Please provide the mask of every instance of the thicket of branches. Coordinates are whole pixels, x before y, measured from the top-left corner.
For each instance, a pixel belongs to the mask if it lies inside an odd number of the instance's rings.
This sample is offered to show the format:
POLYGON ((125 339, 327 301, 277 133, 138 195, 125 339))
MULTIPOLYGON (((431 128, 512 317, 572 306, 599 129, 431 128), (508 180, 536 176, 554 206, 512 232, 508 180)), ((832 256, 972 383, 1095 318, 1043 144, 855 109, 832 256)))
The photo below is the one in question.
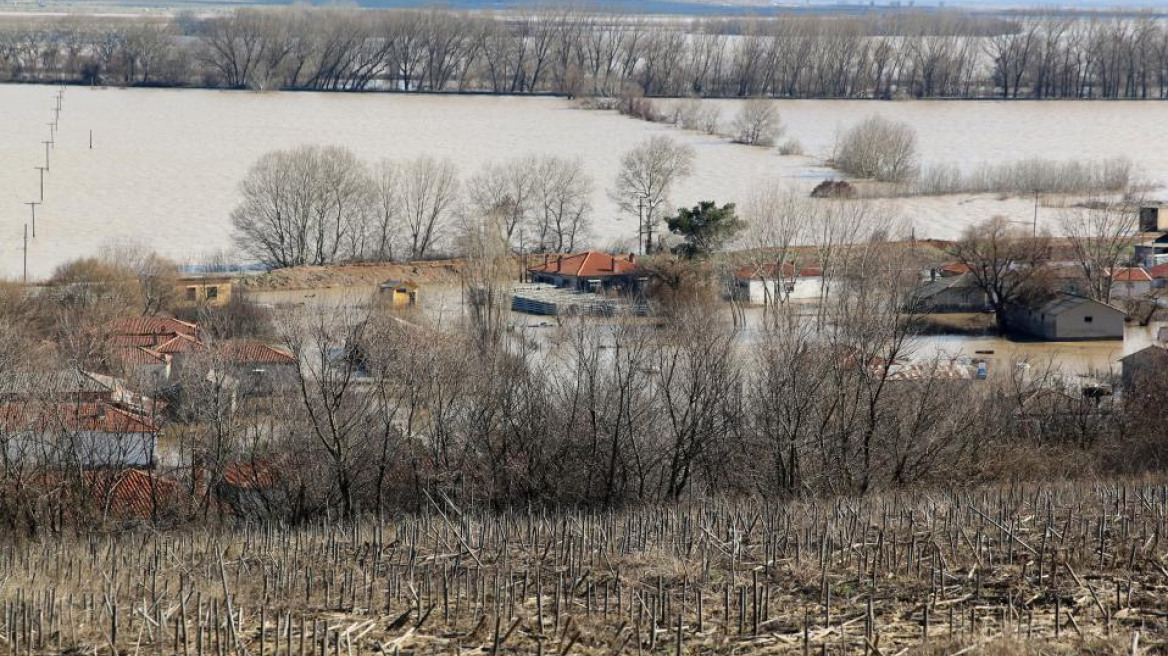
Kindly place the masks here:
POLYGON ((77 17, 9 19, 0 27, 0 75, 11 80, 67 80, 85 83, 336 90, 475 91, 516 94, 549 92, 577 96, 618 96, 631 84, 651 96, 893 97, 1168 98, 1168 26, 1151 13, 1133 18, 1055 13, 1007 20, 983 18, 957 12, 878 14, 854 17, 665 21, 571 9, 547 9, 516 15, 493 15, 437 10, 363 10, 297 7, 276 9, 239 9, 228 15, 197 17, 186 12, 173 19, 81 19, 77 17))
MULTIPOLYGON (((292 309, 274 318, 271 334, 291 351, 297 363, 257 395, 230 386, 220 373, 231 369, 216 349, 187 359, 167 386, 177 387, 160 471, 200 499, 198 517, 223 511, 210 494, 233 466, 280 472, 275 481, 255 491, 254 511, 291 521, 421 508, 440 491, 461 506, 547 504, 602 506, 718 495, 800 496, 1161 468, 1164 463, 1161 404, 1102 401, 1060 384, 1057 371, 1001 365, 984 381, 950 376, 950 362, 917 357, 917 317, 910 298, 924 263, 910 245, 888 241, 900 230, 893 219, 862 202, 820 201, 771 194, 745 204, 755 265, 818 262, 827 281, 817 314, 776 302, 745 332, 734 309, 699 293, 665 296, 651 325, 640 319, 568 320, 554 330, 507 327, 500 282, 513 274, 502 214, 491 214, 467 231, 466 281, 480 292, 460 322, 431 325, 421 314, 405 317, 371 308, 292 309), (902 364, 915 359, 915 374, 905 376, 902 364), (815 248, 798 246, 813 235, 815 248)), ((26 297, 17 291, 3 297, 8 338, 0 351, 0 376, 39 376, 52 361, 67 367, 98 366, 101 322, 113 311, 108 303, 66 307, 26 297)), ((0 484, 22 492, 4 497, 0 519, 17 528, 45 525, 65 513, 61 485, 84 485, 70 432, 63 429, 41 436, 48 461, 6 460, 0 464, 0 484), (75 473, 65 478, 47 475, 50 465, 75 473)), ((712 264, 659 260, 646 271, 705 266, 691 278, 710 278, 712 264)), ((1140 382, 1138 400, 1166 387, 1156 378, 1140 382)), ((52 390, 28 385, 33 401, 50 398, 52 390)), ((146 380, 135 382, 146 395, 162 391, 146 380)), ((15 436, 0 432, 6 450, 15 436)))

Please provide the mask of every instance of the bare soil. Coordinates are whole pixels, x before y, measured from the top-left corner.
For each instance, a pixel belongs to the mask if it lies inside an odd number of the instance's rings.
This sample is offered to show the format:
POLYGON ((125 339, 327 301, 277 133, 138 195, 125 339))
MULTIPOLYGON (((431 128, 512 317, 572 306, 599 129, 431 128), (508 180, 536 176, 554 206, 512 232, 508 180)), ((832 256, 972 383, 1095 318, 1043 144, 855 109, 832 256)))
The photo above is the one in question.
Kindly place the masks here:
POLYGON ((377 285, 389 279, 410 280, 419 284, 452 284, 460 280, 465 261, 461 259, 450 259, 392 263, 373 263, 294 267, 273 270, 262 274, 243 276, 236 282, 241 288, 253 291, 301 290, 377 285))

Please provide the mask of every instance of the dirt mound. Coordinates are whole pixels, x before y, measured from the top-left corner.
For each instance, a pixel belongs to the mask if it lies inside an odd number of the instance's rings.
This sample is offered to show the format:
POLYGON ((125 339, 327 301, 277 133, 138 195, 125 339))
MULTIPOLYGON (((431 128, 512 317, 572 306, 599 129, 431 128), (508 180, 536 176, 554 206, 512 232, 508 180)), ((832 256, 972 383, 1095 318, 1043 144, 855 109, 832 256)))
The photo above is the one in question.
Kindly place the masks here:
POLYGON ((354 287, 378 284, 389 279, 408 279, 421 284, 441 284, 458 282, 465 262, 459 259, 395 263, 377 263, 295 267, 278 269, 260 274, 241 277, 237 283, 242 288, 256 291, 314 289, 338 287, 354 287))

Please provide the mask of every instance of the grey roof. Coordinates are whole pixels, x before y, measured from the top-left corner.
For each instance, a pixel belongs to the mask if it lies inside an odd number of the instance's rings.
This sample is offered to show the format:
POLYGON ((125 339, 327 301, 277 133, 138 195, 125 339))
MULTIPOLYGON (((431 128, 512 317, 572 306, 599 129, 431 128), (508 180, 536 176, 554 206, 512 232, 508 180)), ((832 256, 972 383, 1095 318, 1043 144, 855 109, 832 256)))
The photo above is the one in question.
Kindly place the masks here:
POLYGON ((1088 298, 1071 294, 1064 293, 1057 296, 1046 303, 1033 309, 1033 312, 1054 316, 1057 316, 1072 309, 1077 308, 1085 304, 1093 304, 1126 315, 1126 313, 1119 309, 1105 303, 1088 298))
POLYGON ((56 394, 69 393, 108 393, 116 386, 112 378, 90 374, 75 370, 63 370, 44 372, 10 372, 0 376, 0 395, 25 395, 48 392, 56 394))
POLYGON ((978 287, 976 279, 970 274, 966 273, 957 276, 943 277, 922 286, 913 293, 918 299, 927 299, 950 289, 961 289, 974 288, 978 287))

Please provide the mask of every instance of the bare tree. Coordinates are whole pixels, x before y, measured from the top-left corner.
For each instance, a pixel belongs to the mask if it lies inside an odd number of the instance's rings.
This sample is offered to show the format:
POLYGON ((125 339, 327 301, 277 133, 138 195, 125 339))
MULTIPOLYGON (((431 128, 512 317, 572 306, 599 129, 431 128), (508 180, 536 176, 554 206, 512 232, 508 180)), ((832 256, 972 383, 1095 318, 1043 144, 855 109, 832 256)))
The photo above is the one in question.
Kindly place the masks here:
POLYGON ((408 163, 403 172, 403 204, 411 258, 416 259, 424 258, 438 242, 453 216, 458 198, 459 185, 455 165, 449 160, 439 160, 429 157, 422 157, 408 163))
POLYGON ((1110 302, 1115 271, 1126 259, 1129 250, 1138 231, 1138 202, 1133 206, 1127 203, 1096 201, 1087 203, 1085 209, 1068 209, 1063 216, 1063 229, 1072 248, 1076 264, 1086 284, 1086 292, 1090 297, 1105 303, 1110 302))
POLYGON ((980 288, 987 294, 1000 331, 1004 333, 1008 330, 1009 313, 1015 304, 1023 301, 1029 294, 1040 292, 1043 286, 1043 264, 1050 258, 1050 236, 1044 233, 1034 236, 1002 217, 995 217, 986 221, 967 228, 960 239, 953 244, 950 254, 967 267, 980 288))
POLYGON ((231 214, 236 240, 241 249, 270 266, 324 265, 360 254, 351 250, 354 235, 363 231, 369 207, 369 177, 365 166, 347 149, 335 146, 303 146, 290 150, 269 152, 254 164, 240 186, 242 201, 231 214))
POLYGON ((469 209, 480 216, 495 215, 502 218, 505 236, 508 242, 514 244, 521 237, 520 233, 530 222, 535 210, 539 163, 536 158, 528 156, 513 159, 500 163, 493 163, 486 166, 467 182, 469 209))
POLYGON ((535 219, 534 231, 540 251, 571 252, 587 233, 591 217, 591 197, 594 185, 592 179, 585 171, 582 160, 548 156, 540 159, 536 168, 534 189, 535 219))
POLYGON ((670 201, 668 196, 675 184, 693 173, 694 150, 690 147, 679 143, 668 137, 656 136, 643 141, 623 155, 615 186, 609 193, 624 211, 639 218, 639 232, 644 235, 644 250, 650 253, 653 249, 652 236, 670 201))

